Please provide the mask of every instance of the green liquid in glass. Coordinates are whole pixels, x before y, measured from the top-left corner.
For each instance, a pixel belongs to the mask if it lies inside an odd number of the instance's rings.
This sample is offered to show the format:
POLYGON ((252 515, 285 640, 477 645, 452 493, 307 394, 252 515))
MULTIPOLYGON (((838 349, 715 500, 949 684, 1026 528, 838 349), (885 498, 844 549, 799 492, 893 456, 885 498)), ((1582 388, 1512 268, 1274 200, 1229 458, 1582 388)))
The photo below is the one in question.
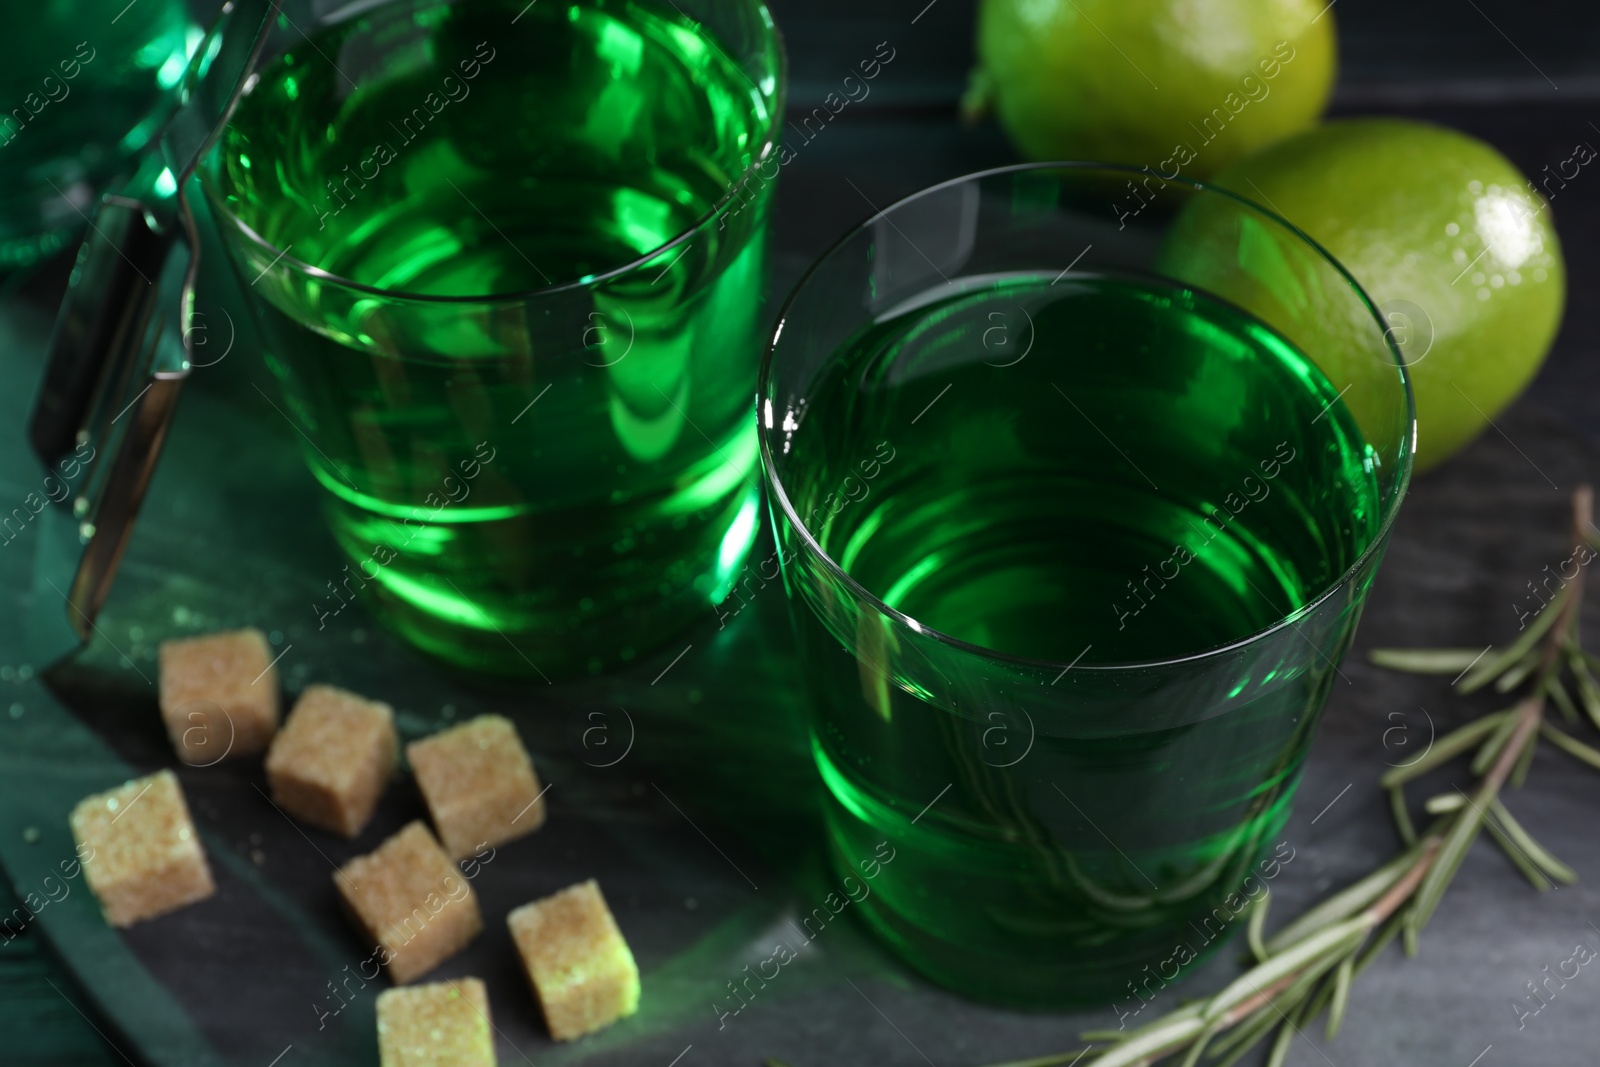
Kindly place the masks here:
MULTIPOLYGON (((789 494, 802 516, 836 492, 813 534, 856 582, 926 628, 1011 656, 1088 666, 1176 658, 1234 643, 1273 625, 1336 583, 1377 535, 1380 512, 1372 456, 1335 388, 1283 338, 1240 309, 1192 292, 1135 277, 1018 275, 987 280, 878 322, 841 351, 793 434, 789 494)), ((1304 648, 1313 668, 1222 714, 1170 728, 943 711, 896 684, 882 685, 843 645, 859 646, 859 635, 829 633, 811 610, 798 608, 800 640, 815 694, 813 750, 829 792, 828 819, 836 860, 847 870, 886 838, 898 850, 862 910, 909 960, 947 984, 1003 1002, 1053 1004, 1117 998, 1130 1010, 1222 938, 1224 923, 1211 917, 1277 839, 1333 668, 1304 648)), ((901 651, 918 670, 938 667, 901 651)))
MULTIPOLYGON (((424 648, 468 667, 516 673, 592 670, 626 660, 723 597, 755 532, 755 439, 750 407, 765 266, 759 205, 618 278, 551 296, 402 308, 275 268, 259 285, 268 361, 307 440, 306 459, 326 490, 334 533, 400 630, 424 648)), ((589 281, 658 249, 706 216, 746 171, 767 135, 771 86, 761 91, 705 32, 665 6, 628 0, 529 5, 524 1, 379 11, 325 31, 273 63, 241 104, 218 152, 212 192, 253 231, 310 265, 373 289, 449 297, 489 296, 589 281)))

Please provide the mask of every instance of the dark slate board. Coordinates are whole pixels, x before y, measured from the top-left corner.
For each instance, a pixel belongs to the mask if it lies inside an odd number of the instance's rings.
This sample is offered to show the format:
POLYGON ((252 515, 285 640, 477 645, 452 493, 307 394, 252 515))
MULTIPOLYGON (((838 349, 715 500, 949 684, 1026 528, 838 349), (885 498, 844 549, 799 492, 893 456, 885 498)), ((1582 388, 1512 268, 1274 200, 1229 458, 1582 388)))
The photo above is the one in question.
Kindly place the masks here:
MULTIPOLYGON (((479 974, 490 983, 504 1063, 750 1064, 774 1055, 793 1063, 976 1064, 1070 1048, 1080 1027, 1114 1024, 1113 1014, 1023 1014, 981 1007, 928 986, 894 963, 852 923, 835 924, 745 1013, 720 1030, 711 1003, 744 965, 765 957, 788 916, 809 909, 829 891, 781 590, 771 589, 722 633, 713 617, 631 673, 582 684, 490 690, 421 660, 352 608, 318 634, 310 606, 342 564, 319 522, 316 494, 286 423, 254 390, 273 386, 246 339, 239 351, 195 380, 97 643, 44 687, 36 672, 24 679, 30 537, 0 548, 0 863, 20 893, 37 892, 47 871, 70 852, 64 814, 80 795, 173 761, 155 717, 154 647, 165 636, 249 622, 280 633, 288 688, 324 680, 390 699, 411 735, 490 709, 516 718, 551 783, 549 824, 539 835, 501 850, 477 879, 490 930, 441 974, 479 974), (544 1037, 498 918, 510 906, 586 876, 600 876, 646 973, 642 1014, 594 1040, 554 1049, 544 1037), (583 742, 598 710, 627 756, 583 742), (687 645, 691 650, 654 686, 650 682, 687 645)), ((1595 362, 1596 190, 1578 184, 1555 204, 1576 296, 1556 352, 1527 399, 1454 464, 1415 483, 1312 758, 1287 838, 1297 856, 1275 883, 1280 917, 1370 868, 1396 847, 1375 780, 1412 745, 1491 704, 1453 699, 1440 681, 1397 676, 1366 666, 1360 652, 1377 644, 1463 645, 1511 635, 1523 584, 1562 558, 1566 492, 1600 468, 1584 433, 1600 430, 1595 362)), ((374 1063, 371 984, 319 1030, 328 990, 365 956, 336 911, 330 869, 422 811, 408 782, 391 789, 377 822, 354 844, 293 827, 260 798, 257 764, 182 771, 222 887, 216 899, 120 935, 104 928, 81 884, 43 911, 37 927, 83 983, 99 1024, 124 1058, 166 1065, 374 1063)), ((1542 752, 1530 785, 1510 803, 1527 824, 1585 876, 1580 886, 1537 897, 1487 844, 1475 851, 1412 962, 1392 952, 1357 983, 1346 1033, 1320 1050, 1297 1044, 1291 1064, 1452 1066, 1591 1063, 1597 1030, 1589 969, 1520 1031, 1508 1002, 1582 940, 1598 947, 1600 848, 1590 831, 1600 807, 1600 778, 1542 752)), ((893 198, 934 181, 1012 158, 994 129, 958 130, 943 109, 846 112, 782 176, 772 292, 781 294, 834 234, 893 198)), ((1496 141, 1529 171, 1566 157, 1588 122, 1582 106, 1428 111, 1496 141)), ((47 277, 0 315, 0 381, 29 384, 36 376, 52 291, 47 277)), ((37 484, 19 429, 31 388, 0 393, 0 494, 17 501, 37 484)), ((1232 971, 1221 958, 1164 1004, 1219 986, 1232 971)), ((226 280, 212 276, 212 307, 230 306, 226 280)))
MULTIPOLYGON (((781 593, 776 590, 720 635, 713 620, 683 638, 694 647, 656 686, 650 684, 678 649, 605 681, 497 692, 446 676, 355 615, 317 634, 307 604, 334 559, 309 522, 293 537, 266 513, 310 516, 311 487, 248 398, 194 397, 114 604, 101 623, 105 638, 53 679, 54 690, 11 681, 0 723, 0 856, 24 893, 72 850, 63 817, 75 798, 127 775, 173 764, 153 703, 154 643, 171 634, 254 621, 281 630, 288 687, 324 680, 392 699, 409 736, 488 709, 514 716, 552 784, 547 828, 499 851, 474 879, 490 928, 439 973, 486 978, 499 1030, 501 1063, 668 1063, 688 1046, 700 1063, 751 1063, 773 1054, 799 1066, 840 1062, 970 1064, 1069 1047, 1078 1027, 1115 1023, 1113 1014, 1019 1014, 980 1006, 931 988, 889 960, 853 923, 834 924, 741 1016, 720 1029, 711 1003, 744 965, 764 957, 786 922, 828 893, 781 593), (553 1048, 544 1036, 498 917, 517 904, 589 875, 601 878, 646 974, 640 1017, 581 1044, 553 1048), (594 710, 606 713, 613 748, 582 738, 594 710), (247 428, 261 435, 261 447, 205 448, 247 428), (185 488, 252 485, 251 491, 185 492, 185 488), (181 574, 160 560, 187 559, 181 574)), ((217 898, 118 935, 104 928, 81 884, 42 912, 40 923, 114 1026, 112 1040, 161 1064, 268 1064, 375 1063, 371 1000, 381 985, 352 979, 366 953, 339 917, 330 869, 423 812, 408 780, 392 787, 374 824, 354 843, 293 826, 266 803, 255 761, 180 771, 219 877, 217 898), (346 981, 352 1003, 335 1017, 327 983, 346 981)), ((1387 857, 1396 846, 1375 781, 1388 766, 1488 702, 1449 697, 1441 681, 1388 674, 1364 664, 1358 652, 1377 643, 1464 644, 1515 630, 1512 604, 1527 579, 1563 557, 1564 491, 1600 471, 1600 456, 1549 417, 1524 408, 1500 423, 1515 445, 1491 435, 1440 474, 1419 480, 1405 506, 1354 655, 1344 665, 1286 837, 1296 856, 1273 885, 1282 916, 1387 857)), ((1513 809, 1587 878, 1580 886, 1537 897, 1488 846, 1476 850, 1412 962, 1393 952, 1356 985, 1348 1031, 1324 1051, 1335 1064, 1465 1065, 1490 1044, 1516 1053, 1491 1063, 1565 1063, 1594 1031, 1592 997, 1578 981, 1519 1033, 1508 1003, 1541 968, 1569 956, 1576 941, 1600 942, 1587 920, 1599 912, 1600 848, 1589 831, 1600 802, 1600 778, 1546 752, 1513 809)), ((1169 997, 1217 987, 1230 971, 1224 958, 1169 997)), ((1300 1047, 1291 1063, 1321 1063, 1315 1050, 1300 1047)), ((8 649, 21 611, 7 613, 8 649)))

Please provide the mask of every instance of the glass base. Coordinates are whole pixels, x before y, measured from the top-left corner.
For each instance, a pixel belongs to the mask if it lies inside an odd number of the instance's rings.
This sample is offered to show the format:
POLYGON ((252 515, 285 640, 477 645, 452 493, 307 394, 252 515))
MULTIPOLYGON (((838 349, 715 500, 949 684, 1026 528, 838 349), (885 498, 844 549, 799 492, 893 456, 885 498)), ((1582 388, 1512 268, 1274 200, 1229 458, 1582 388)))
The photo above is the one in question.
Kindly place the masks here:
POLYGON ((336 610, 352 592, 366 599, 375 617, 423 652, 472 673, 551 681, 620 669, 656 650, 675 634, 714 617, 744 565, 758 530, 758 488, 752 483, 698 523, 695 536, 668 559, 656 552, 617 558, 605 566, 582 566, 583 561, 542 558, 528 545, 515 555, 525 566, 511 569, 502 553, 491 571, 484 560, 441 555, 431 571, 414 566, 378 566, 368 553, 358 553, 334 514, 333 532, 353 561, 332 584, 337 595, 324 598, 321 610, 336 610), (454 573, 463 565, 475 575, 454 573))
MULTIPOLYGON (((1201 964, 1248 923, 1250 900, 1260 897, 1268 880, 1257 867, 1276 873, 1269 847, 1247 846, 1213 862, 1204 886, 1176 901, 1150 897, 1142 909, 1126 898, 1118 902, 1123 912, 1083 904, 1084 886, 1072 877, 1070 860, 1060 867, 1055 881, 1039 876, 1036 851, 1015 845, 983 849, 901 818, 897 827, 861 818, 830 790, 825 806, 832 861, 847 889, 858 882, 870 889, 854 909, 901 960, 936 983, 979 1000, 1011 1008, 1036 1009, 1111 1008, 1132 1027, 1180 1004, 1168 988, 1201 964), (868 882, 861 863, 890 855, 868 882), (1152 1013, 1143 1009, 1162 1000, 1152 1013)), ((1257 840, 1273 842, 1287 815, 1286 804, 1281 813, 1257 840)))

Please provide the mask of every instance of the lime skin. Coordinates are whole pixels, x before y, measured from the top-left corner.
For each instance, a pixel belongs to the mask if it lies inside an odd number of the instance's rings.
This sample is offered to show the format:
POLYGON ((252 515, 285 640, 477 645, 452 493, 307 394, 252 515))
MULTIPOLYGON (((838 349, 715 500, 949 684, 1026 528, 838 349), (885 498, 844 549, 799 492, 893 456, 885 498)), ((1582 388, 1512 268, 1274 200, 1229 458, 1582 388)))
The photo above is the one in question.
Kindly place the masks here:
MULTIPOLYGON (((1406 362, 1415 397, 1418 429, 1415 470, 1431 469, 1465 446, 1520 394, 1543 362, 1559 328, 1565 301, 1566 271, 1546 195, 1560 192, 1548 175, 1537 189, 1494 147, 1458 131, 1410 119, 1368 118, 1332 122, 1269 147, 1217 175, 1214 182, 1284 217, 1336 257, 1371 297, 1406 362)), ((1573 162, 1579 167, 1596 153, 1581 145, 1573 162)))
POLYGON ((1336 75, 1337 51, 1333 13, 1323 0, 983 0, 978 15, 977 49, 979 60, 968 110, 990 107, 1022 154, 1034 160, 1087 160, 1147 166, 1169 177, 1204 178, 1266 144, 1309 127, 1322 115, 1336 75))

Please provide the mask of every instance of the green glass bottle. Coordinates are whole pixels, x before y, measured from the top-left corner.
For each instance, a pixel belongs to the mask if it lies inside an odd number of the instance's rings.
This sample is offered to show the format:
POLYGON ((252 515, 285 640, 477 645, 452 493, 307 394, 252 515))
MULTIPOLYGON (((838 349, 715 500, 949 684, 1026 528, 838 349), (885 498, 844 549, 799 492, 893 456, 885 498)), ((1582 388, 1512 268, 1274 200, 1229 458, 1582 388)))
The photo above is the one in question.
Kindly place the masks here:
MULTIPOLYGON (((185 71, 188 51, 200 37, 179 0, 51 0, 18 12, 8 34, 9 57, 0 74, 0 271, 28 265, 65 247, 85 226, 99 196, 134 169, 136 155, 150 142, 166 115, 169 95, 185 71)), ((173 192, 171 175, 167 176, 163 195, 173 192)))

